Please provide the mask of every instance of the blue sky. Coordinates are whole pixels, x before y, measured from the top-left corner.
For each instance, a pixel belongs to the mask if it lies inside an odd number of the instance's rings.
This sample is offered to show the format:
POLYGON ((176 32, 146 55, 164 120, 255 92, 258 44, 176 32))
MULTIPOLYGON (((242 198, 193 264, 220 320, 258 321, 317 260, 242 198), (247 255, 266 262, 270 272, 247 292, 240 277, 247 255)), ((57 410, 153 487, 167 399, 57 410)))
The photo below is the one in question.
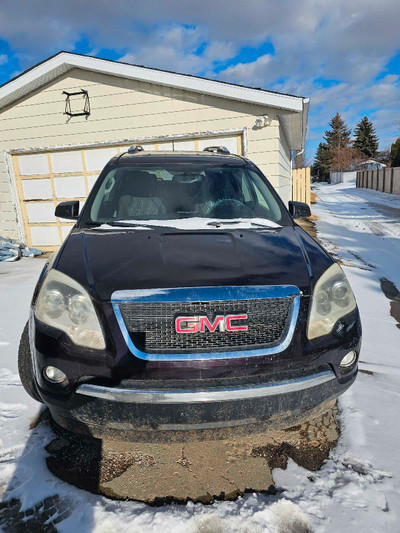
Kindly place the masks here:
POLYGON ((351 128, 366 114, 375 124, 380 141, 380 150, 386 149, 400 134, 400 39, 399 34, 400 4, 399 0, 282 0, 207 0, 201 2, 190 0, 148 0, 144 3, 137 0, 67 0, 60 2, 45 0, 2 0, 0 11, 0 82, 4 83, 20 72, 60 50, 65 50, 210 77, 232 82, 310 97, 311 101, 307 155, 311 159, 331 117, 339 110, 351 128))

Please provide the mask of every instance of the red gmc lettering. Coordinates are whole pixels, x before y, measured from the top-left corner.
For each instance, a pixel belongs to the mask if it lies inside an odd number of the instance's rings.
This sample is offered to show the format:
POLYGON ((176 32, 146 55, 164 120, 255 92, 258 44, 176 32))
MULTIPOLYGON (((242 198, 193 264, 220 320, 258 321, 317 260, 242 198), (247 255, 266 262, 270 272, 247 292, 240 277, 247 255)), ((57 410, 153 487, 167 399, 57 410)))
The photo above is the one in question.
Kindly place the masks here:
POLYGON ((206 326, 207 328, 210 332, 214 332, 217 328, 219 326, 220 326, 220 330, 224 322, 224 316, 220 315, 221 316, 216 316, 216 317, 213 323, 210 323, 208 317, 204 316, 200 317, 200 330, 203 334, 205 331, 206 326))
POLYGON ((177 334, 178 333, 194 333, 198 332, 198 317, 177 317, 175 321, 175 326, 177 334))
POLYGON ((231 321, 236 320, 245 320, 248 318, 247 314, 243 314, 245 315, 228 315, 226 318, 226 330, 229 331, 248 331, 248 327, 247 325, 237 326, 233 326, 231 325, 231 321))
POLYGON ((189 317, 177 317, 175 320, 175 328, 177 333, 205 333, 207 330, 212 333, 219 329, 220 332, 229 331, 248 331, 248 325, 232 325, 232 321, 247 320, 248 316, 246 313, 241 315, 217 315, 212 322, 207 316, 189 317))

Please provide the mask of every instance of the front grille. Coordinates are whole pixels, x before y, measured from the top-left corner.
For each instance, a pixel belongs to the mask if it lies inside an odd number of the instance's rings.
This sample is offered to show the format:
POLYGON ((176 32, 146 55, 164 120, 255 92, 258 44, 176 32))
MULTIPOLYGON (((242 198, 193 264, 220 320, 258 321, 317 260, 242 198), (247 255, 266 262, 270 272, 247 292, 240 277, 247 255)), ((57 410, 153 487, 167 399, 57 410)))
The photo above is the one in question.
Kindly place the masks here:
POLYGON ((264 347, 272 347, 278 345, 286 335, 292 314, 293 296, 288 297, 241 300, 230 300, 195 302, 126 302, 118 304, 126 326, 133 342, 139 350, 150 353, 181 353, 243 350, 264 347), (249 331, 220 331, 188 334, 175 332, 175 319, 179 316, 206 316, 213 321, 216 315, 229 315, 231 314, 247 314, 248 318, 246 322, 249 331))

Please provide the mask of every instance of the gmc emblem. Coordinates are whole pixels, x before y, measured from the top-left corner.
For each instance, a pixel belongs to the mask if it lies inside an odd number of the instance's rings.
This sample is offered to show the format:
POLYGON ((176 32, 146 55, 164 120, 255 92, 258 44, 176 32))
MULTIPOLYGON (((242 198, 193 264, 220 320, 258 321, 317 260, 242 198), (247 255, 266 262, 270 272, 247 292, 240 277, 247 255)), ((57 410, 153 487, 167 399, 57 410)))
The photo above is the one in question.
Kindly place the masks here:
POLYGON ((184 316, 180 316, 175 319, 175 328, 177 333, 187 333, 191 334, 198 333, 205 333, 207 330, 212 333, 218 329, 220 332, 231 331, 229 332, 238 331, 248 331, 248 325, 237 325, 237 321, 248 320, 248 314, 242 314, 240 315, 217 315, 213 321, 210 321, 207 316, 196 316, 190 317, 184 316))

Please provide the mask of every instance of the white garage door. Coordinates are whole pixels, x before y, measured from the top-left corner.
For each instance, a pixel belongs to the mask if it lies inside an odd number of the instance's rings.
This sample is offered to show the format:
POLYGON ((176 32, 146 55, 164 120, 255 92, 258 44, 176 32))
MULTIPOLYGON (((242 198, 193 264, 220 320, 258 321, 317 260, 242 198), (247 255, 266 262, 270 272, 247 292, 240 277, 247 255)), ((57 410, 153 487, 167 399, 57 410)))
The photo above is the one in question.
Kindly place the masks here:
MULTIPOLYGON (((13 155, 14 172, 22 215, 27 244, 45 250, 54 250, 60 245, 71 229, 73 222, 54 217, 55 206, 60 202, 70 200, 78 200, 82 206, 90 190, 97 178, 101 170, 111 157, 126 150, 129 145, 98 147, 62 151, 58 150, 35 153, 29 153, 13 155)), ((242 135, 235 134, 217 137, 194 136, 185 139, 162 141, 152 144, 140 143, 145 149, 162 151, 166 150, 185 151, 202 150, 208 146, 226 146, 231 153, 242 154, 242 135)))

